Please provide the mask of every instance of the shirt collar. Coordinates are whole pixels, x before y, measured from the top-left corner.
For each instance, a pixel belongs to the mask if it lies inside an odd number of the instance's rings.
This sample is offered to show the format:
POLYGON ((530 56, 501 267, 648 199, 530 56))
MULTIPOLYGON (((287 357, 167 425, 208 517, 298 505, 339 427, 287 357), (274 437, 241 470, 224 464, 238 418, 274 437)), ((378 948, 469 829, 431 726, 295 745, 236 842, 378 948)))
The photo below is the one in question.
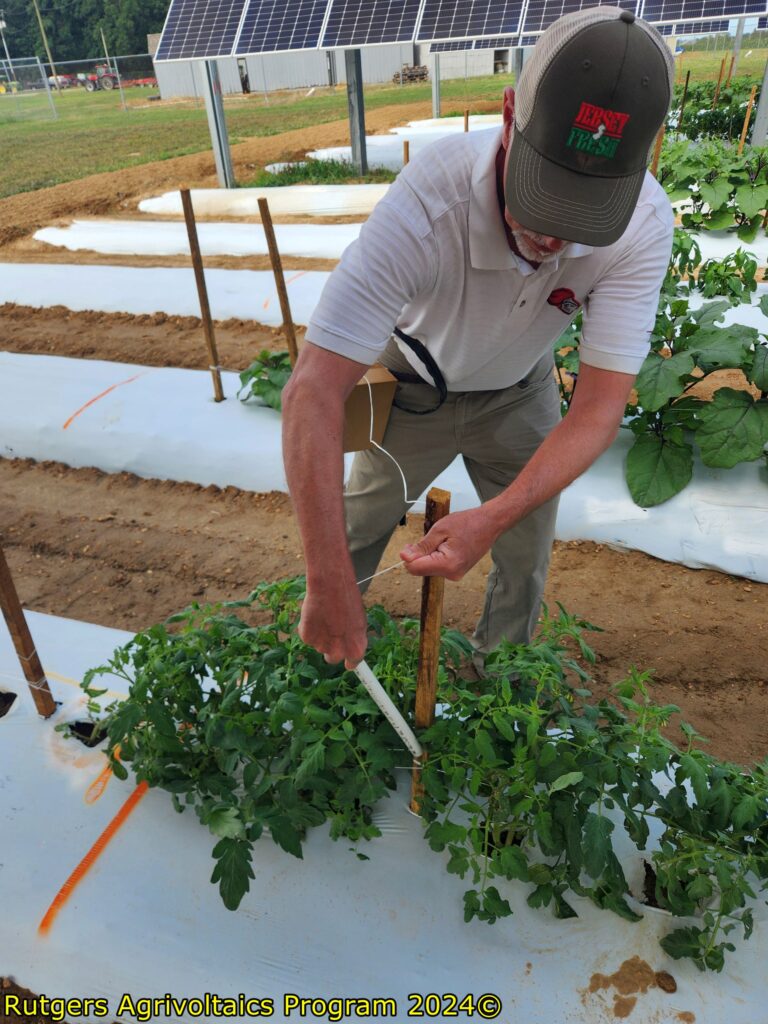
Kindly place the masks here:
MULTIPOLYGON (((469 212, 468 216, 470 260, 472 267, 479 270, 517 270, 526 276, 537 272, 527 263, 516 256, 509 246, 499 211, 496 187, 496 156, 500 145, 503 128, 485 131, 488 137, 487 146, 481 150, 474 164, 470 187, 469 212)), ((561 259, 574 258, 590 254, 594 247, 577 243, 568 243, 559 255, 559 259, 543 265, 546 273, 557 270, 561 259)))

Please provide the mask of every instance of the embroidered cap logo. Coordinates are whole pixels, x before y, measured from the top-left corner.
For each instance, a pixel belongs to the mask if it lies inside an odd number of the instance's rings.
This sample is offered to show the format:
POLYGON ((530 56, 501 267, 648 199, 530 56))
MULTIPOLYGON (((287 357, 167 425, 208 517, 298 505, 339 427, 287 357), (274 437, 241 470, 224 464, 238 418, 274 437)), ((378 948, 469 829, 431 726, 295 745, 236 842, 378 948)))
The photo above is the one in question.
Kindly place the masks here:
POLYGON ((580 151, 607 158, 614 158, 625 127, 630 118, 629 114, 604 108, 582 101, 579 111, 570 130, 567 145, 580 151))

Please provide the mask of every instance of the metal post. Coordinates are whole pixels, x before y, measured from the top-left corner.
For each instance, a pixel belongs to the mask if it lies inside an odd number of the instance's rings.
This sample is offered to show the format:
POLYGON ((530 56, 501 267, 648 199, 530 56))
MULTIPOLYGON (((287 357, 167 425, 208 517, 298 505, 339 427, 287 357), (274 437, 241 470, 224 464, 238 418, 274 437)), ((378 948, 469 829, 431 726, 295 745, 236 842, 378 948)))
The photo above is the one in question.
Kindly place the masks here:
POLYGON ((269 95, 268 91, 266 74, 265 61, 262 55, 261 62, 262 78, 264 99, 265 105, 269 105, 269 95))
POLYGON ((352 160, 359 170, 361 175, 366 175, 368 170, 365 128, 365 116, 361 56, 360 49, 345 50, 345 60, 352 160))
MULTIPOLYGON (((127 107, 119 69, 116 62, 115 65, 115 69, 121 100, 121 104, 124 112, 127 111, 127 107)), ((108 70, 112 70, 112 64, 107 45, 104 33, 103 28, 100 29, 101 38, 107 63, 108 70)))
POLYGON ((216 61, 203 61, 202 71, 203 89, 210 133, 219 184, 223 188, 235 188, 235 182, 221 92, 221 85, 216 61))
POLYGON ((433 53, 433 60, 432 92, 433 118, 439 118, 441 114, 440 76, 440 57, 439 53, 433 53))
POLYGON ((17 81, 9 53, 5 33, 6 24, 4 16, 4 11, 0 9, 0 37, 2 37, 2 42, 9 68, 9 81, 11 76, 13 76, 13 80, 17 81))
POLYGON ((52 94, 49 81, 39 57, 36 58, 39 71, 46 90, 47 95, 54 119, 58 119, 58 113, 52 94))
POLYGON ((726 85, 730 85, 731 78, 737 73, 738 65, 742 43, 745 19, 738 19, 734 43, 733 56, 728 78, 726 85))
POLYGON ((751 146, 762 146, 766 144, 766 136, 768 136, 768 62, 766 62, 758 104, 752 131, 751 146))
POLYGON ((522 47, 516 47, 514 55, 514 75, 515 87, 518 87, 520 76, 522 72, 524 60, 524 51, 522 47))
POLYGON ((34 7, 43 42, 45 47, 54 80, 56 91, 60 94, 61 90, 58 80, 58 76, 48 41, 46 32, 39 8, 37 0, 33 0, 34 7))

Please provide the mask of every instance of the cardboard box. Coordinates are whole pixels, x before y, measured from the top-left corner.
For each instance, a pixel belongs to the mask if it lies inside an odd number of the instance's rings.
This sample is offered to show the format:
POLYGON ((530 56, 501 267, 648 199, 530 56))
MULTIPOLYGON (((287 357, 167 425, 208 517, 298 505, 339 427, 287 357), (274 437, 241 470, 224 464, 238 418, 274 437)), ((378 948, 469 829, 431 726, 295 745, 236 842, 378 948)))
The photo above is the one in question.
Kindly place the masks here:
POLYGON ((373 439, 381 445, 389 416, 397 382, 390 372, 383 366, 377 364, 368 370, 364 378, 355 387, 347 399, 345 410, 345 424, 343 442, 344 452, 351 452, 371 449, 371 396, 373 400, 374 422, 373 439), (370 383, 370 391, 367 383, 365 377, 370 383))

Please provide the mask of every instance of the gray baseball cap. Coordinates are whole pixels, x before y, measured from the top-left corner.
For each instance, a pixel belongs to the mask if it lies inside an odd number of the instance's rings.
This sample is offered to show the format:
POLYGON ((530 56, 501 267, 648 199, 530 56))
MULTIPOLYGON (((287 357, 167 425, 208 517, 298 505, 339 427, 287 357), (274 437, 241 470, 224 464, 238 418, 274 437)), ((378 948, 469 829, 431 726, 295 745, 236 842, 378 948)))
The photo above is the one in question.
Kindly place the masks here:
POLYGON ((610 245, 622 236, 635 209, 653 143, 669 108, 674 80, 674 59, 662 36, 651 26, 620 7, 598 6, 558 18, 541 36, 522 72, 515 96, 515 120, 505 182, 505 199, 510 215, 524 227, 545 235, 596 246, 610 245))

